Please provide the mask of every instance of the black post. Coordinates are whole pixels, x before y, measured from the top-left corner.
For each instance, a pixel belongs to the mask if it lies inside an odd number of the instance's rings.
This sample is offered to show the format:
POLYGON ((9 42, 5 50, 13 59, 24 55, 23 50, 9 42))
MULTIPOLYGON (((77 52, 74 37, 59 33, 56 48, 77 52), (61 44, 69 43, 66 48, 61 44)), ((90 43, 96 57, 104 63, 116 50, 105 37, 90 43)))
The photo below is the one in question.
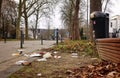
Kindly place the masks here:
POLYGON ((41 45, 43 45, 43 38, 41 34, 41 45))
POLYGON ((58 29, 56 29, 56 43, 58 46, 58 29))
POLYGON ((5 32, 4 37, 4 43, 6 43, 7 36, 7 32, 5 32))
POLYGON ((24 44, 24 33, 22 31, 22 40, 23 42, 22 43, 24 44))
POLYGON ((21 50, 23 47, 23 33, 21 29, 21 34, 20 45, 21 50))

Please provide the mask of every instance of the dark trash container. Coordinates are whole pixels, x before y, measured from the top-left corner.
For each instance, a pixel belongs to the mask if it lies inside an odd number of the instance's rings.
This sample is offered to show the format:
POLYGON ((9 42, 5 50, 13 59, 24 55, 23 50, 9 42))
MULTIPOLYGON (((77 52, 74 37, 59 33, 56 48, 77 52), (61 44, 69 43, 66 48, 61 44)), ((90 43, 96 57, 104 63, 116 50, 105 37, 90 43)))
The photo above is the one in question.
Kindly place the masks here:
POLYGON ((94 31, 95 37, 96 38, 108 38, 109 36, 109 14, 108 13, 98 12, 100 11, 96 11, 92 13, 91 12, 91 17, 93 29, 95 32, 94 31))

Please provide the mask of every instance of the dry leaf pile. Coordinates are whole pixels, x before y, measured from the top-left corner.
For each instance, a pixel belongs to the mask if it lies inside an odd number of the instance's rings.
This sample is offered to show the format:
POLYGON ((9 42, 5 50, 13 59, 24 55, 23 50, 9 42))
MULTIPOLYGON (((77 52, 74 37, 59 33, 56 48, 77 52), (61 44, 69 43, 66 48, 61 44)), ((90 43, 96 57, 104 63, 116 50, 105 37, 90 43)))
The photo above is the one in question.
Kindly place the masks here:
POLYGON ((104 62, 91 64, 92 65, 84 66, 82 67, 69 70, 67 70, 66 74, 69 76, 66 78, 120 78, 120 64, 113 63, 105 61, 104 62))

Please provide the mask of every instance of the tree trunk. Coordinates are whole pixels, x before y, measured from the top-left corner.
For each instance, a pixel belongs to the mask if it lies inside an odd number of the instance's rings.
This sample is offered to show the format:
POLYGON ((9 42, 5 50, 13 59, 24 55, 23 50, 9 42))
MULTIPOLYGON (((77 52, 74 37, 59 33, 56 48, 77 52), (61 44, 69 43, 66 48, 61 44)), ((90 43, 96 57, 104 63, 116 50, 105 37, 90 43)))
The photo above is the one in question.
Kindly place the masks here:
MULTIPOLYGON (((0 0, 0 25, 1 23, 1 12, 2 4, 2 0, 0 0)), ((0 34, 1 34, 0 37, 1 39, 2 35, 1 32, 0 34)))
MULTIPOLYGON (((90 13, 94 12, 95 11, 102 11, 102 5, 101 0, 93 1, 95 0, 90 0, 90 13)), ((93 31, 92 22, 90 20, 90 40, 93 41, 93 31)))
POLYGON ((36 17, 35 28, 34 39, 36 39, 37 33, 38 22, 39 16, 39 10, 37 10, 36 17))
POLYGON ((79 28, 79 18, 78 20, 79 12, 79 8, 80 0, 76 0, 76 5, 75 3, 74 9, 73 22, 72 26, 73 30, 72 32, 73 32, 72 36, 72 40, 79 40, 80 39, 79 28))
POLYGON ((72 31, 72 27, 73 29, 72 24, 72 15, 71 17, 69 27, 68 29, 69 33, 69 38, 72 39, 72 34, 73 36, 72 31))
POLYGON ((102 5, 101 0, 96 0, 98 1, 92 0, 90 0, 90 13, 91 13, 95 11, 102 11, 102 5))
POLYGON ((0 0, 0 19, 1 17, 1 12, 2 4, 2 0, 0 0))
POLYGON ((72 21, 73 17, 73 13, 72 15, 73 10, 72 3, 70 3, 71 5, 70 12, 69 16, 70 15, 69 19, 70 18, 69 26, 70 24, 69 29, 69 38, 72 39, 72 30, 73 26, 72 28, 72 23, 73 19, 72 21))
POLYGON ((19 0, 19 1, 18 14, 17 22, 16 27, 16 39, 19 39, 20 35, 20 22, 22 14, 21 10, 22 12, 22 0, 19 0))
POLYGON ((26 0, 24 0, 23 4, 24 2, 24 14, 25 26, 25 39, 26 39, 30 38, 28 36, 28 18, 26 10, 26 0))
POLYGON ((29 39, 28 34, 28 18, 25 13, 25 39, 29 39))

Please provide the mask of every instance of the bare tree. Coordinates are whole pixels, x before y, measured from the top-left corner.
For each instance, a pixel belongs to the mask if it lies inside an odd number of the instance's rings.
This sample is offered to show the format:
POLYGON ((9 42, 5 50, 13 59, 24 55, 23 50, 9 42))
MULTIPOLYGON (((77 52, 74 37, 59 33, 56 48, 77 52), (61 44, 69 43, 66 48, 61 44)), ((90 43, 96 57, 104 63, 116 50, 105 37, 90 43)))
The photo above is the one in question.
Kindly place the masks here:
POLYGON ((80 39, 79 28, 79 18, 78 20, 79 14, 79 10, 80 6, 79 8, 80 0, 75 0, 75 4, 73 4, 74 8, 73 20, 71 21, 73 21, 72 25, 73 29, 72 27, 73 31, 72 38, 74 40, 79 40, 80 39))
POLYGON ((1 10, 2 4, 2 0, 0 0, 0 18, 1 16, 1 10))
POLYGON ((35 8, 35 13, 34 14, 36 19, 35 20, 35 25, 33 34, 34 38, 35 39, 36 39, 37 31, 39 20, 42 16, 47 16, 50 10, 49 6, 46 6, 47 3, 49 3, 45 1, 45 2, 38 3, 36 4, 37 8, 35 8))
MULTIPOLYGON (((2 27, 2 33, 4 38, 6 32, 7 35, 9 33, 10 35, 11 31, 15 31, 15 18, 17 15, 17 13, 15 9, 16 5, 16 3, 14 1, 4 0, 2 6, 1 11, 2 9, 1 14, 1 19, 2 17, 1 21, 2 25, 1 23, 2 27)), ((15 33, 14 32, 14 34, 15 34, 15 33)))
POLYGON ((30 0, 28 1, 24 0, 23 3, 24 6, 23 11, 22 11, 25 23, 25 39, 28 39, 28 19, 35 11, 32 7, 39 1, 37 0, 30 0))
POLYGON ((74 40, 79 40, 80 39, 79 28, 79 10, 80 12, 79 8, 80 10, 80 4, 81 0, 67 0, 69 1, 65 1, 65 4, 62 11, 62 18, 65 23, 67 26, 69 30, 70 36, 71 39, 74 40))
POLYGON ((16 26, 16 39, 19 39, 20 33, 20 24, 22 13, 22 11, 23 1, 25 1, 25 0, 22 1, 22 0, 19 0, 18 9, 18 14, 16 26))
POLYGON ((111 14, 113 12, 112 9, 112 8, 114 4, 112 1, 113 0, 104 0, 104 6, 102 2, 103 9, 103 12, 106 12, 111 14))
MULTIPOLYGON (((2 0, 0 0, 0 28, 1 26, 1 12, 2 4, 2 0)), ((0 32, 0 39, 1 37, 1 33, 3 32, 0 32)))
POLYGON ((107 0, 105 6, 104 11, 105 13, 108 3, 110 0, 107 0))
MULTIPOLYGON (((48 5, 53 4, 51 3, 58 1, 56 0, 51 0, 53 1, 49 0, 30 0, 28 1, 24 1, 24 5, 23 16, 25 20, 25 31, 26 37, 24 38, 28 39, 28 18, 36 12, 38 12, 39 15, 40 11, 39 11, 40 9, 42 13, 43 8, 45 11, 47 5, 47 9, 49 7, 49 8, 53 5, 50 6, 48 5), (43 7, 44 6, 46 7, 43 7)), ((36 22, 38 22, 38 18, 40 17, 37 17, 37 21, 36 22)), ((36 27, 34 28, 37 28, 37 23, 36 23, 36 27)), ((38 16, 37 13, 36 15, 38 16)), ((36 35, 36 30, 35 33, 36 35)))
POLYGON ((73 15, 73 7, 72 2, 68 0, 64 0, 63 4, 64 3, 63 7, 61 7, 61 11, 62 15, 61 18, 65 27, 68 29, 69 33, 69 37, 73 36, 72 35, 72 27, 71 27, 73 15))

